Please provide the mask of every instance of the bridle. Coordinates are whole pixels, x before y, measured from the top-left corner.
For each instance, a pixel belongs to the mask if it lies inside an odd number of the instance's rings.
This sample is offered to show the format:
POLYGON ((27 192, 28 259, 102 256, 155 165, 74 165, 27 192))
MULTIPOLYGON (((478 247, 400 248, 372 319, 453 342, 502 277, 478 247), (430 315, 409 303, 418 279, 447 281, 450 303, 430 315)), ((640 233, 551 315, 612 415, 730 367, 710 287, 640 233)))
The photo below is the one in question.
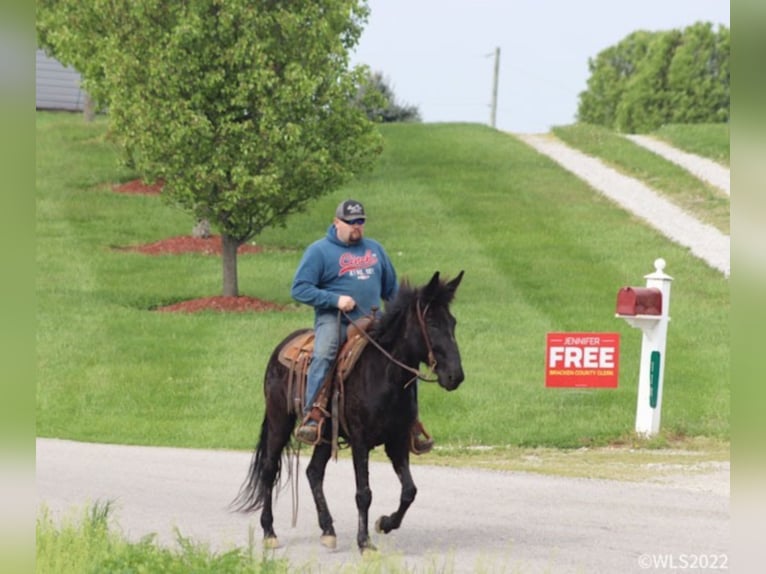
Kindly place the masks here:
POLYGON ((425 309, 423 309, 421 313, 420 300, 416 299, 416 306, 417 316, 425 344, 427 349, 427 353, 429 369, 432 372, 436 371, 437 361, 435 357, 425 321, 425 316, 431 303, 426 305, 425 309))
MULTIPOLYGON (((421 380, 425 382, 438 382, 438 377, 434 378, 430 378, 424 375, 417 369, 411 367, 403 363, 394 357, 387 351, 374 339, 369 335, 365 329, 359 327, 349 315, 345 311, 341 311, 351 324, 354 324, 366 339, 371 343, 389 360, 401 368, 413 374, 413 377, 405 383, 404 388, 406 388, 416 380, 421 380)), ((420 300, 416 299, 416 314, 421 333, 427 350, 428 362, 428 368, 433 374, 437 366, 437 361, 433 352, 432 344, 427 329, 425 318, 429 309, 430 303, 421 309, 420 300)))

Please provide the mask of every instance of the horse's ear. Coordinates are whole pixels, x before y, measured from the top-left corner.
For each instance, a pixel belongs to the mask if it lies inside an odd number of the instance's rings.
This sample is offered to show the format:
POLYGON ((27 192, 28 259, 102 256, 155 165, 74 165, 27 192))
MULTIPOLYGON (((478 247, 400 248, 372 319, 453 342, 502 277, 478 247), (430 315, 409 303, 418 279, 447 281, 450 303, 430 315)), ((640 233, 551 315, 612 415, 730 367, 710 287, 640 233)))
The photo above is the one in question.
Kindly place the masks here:
POLYGON ((440 272, 436 271, 427 285, 426 290, 431 290, 436 287, 439 283, 440 277, 440 272))
POLYGON ((422 292, 422 301, 424 304, 428 303, 434 299, 439 291, 440 281, 440 272, 436 271, 428 283, 423 287, 422 292))
POLYGON ((447 283, 447 288, 454 294, 458 287, 462 279, 464 274, 464 270, 461 270, 460 272, 454 279, 447 283))

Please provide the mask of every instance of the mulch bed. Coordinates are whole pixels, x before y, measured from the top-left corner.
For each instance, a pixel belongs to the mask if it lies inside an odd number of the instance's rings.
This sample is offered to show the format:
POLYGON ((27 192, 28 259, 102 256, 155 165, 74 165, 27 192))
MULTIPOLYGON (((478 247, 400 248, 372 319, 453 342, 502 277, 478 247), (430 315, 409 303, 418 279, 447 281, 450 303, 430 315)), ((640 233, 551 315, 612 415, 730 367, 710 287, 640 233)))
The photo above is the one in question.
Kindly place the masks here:
POLYGON ((111 188, 118 193, 135 194, 152 195, 159 195, 164 185, 164 181, 159 181, 152 184, 147 184, 139 179, 134 179, 136 180, 129 181, 122 184, 115 185, 111 188))
MULTIPOLYGON (((189 236, 176 236, 151 243, 127 247, 123 250, 139 252, 150 255, 197 253, 209 255, 220 255, 222 252, 222 241, 221 236, 213 236, 205 238, 189 236)), ((248 244, 243 244, 238 249, 238 254, 250 254, 262 252, 262 247, 248 244)))
MULTIPOLYGON (((282 310, 286 307, 253 297, 243 296, 233 297, 213 296, 185 301, 156 308, 160 312, 174 312, 193 313, 203 311, 234 312, 255 312, 277 310, 282 310)), ((147 244, 123 248, 124 250, 140 252, 149 255, 158 255, 196 253, 211 255, 220 255, 222 251, 222 240, 220 235, 203 238, 190 236, 173 237, 147 244)), ((163 182, 147 184, 137 179, 125 183, 113 186, 112 190, 118 193, 152 195, 160 194, 163 186, 163 182)), ((250 254, 262 252, 262 247, 245 244, 238 247, 238 254, 250 254)))
POLYGON ((256 298, 245 296, 233 297, 214 296, 184 301, 174 304, 157 308, 156 310, 160 312, 174 312, 193 313, 201 311, 236 312, 251 312, 270 311, 274 310, 279 311, 284 309, 283 306, 256 298))

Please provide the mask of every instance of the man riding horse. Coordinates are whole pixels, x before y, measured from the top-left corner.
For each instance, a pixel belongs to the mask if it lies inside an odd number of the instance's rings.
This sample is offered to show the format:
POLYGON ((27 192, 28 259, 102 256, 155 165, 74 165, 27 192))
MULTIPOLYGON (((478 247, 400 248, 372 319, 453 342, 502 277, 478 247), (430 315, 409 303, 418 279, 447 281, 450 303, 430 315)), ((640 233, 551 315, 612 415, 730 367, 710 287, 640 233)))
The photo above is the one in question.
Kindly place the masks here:
MULTIPOLYGON (((305 251, 294 276, 291 294, 296 301, 312 306, 315 310, 313 355, 308 369, 303 419, 295 434, 296 438, 302 442, 313 445, 318 441, 318 424, 325 415, 326 410, 316 403, 319 391, 326 379, 331 376, 339 348, 346 339, 349 323, 373 314, 383 301, 392 301, 398 290, 396 271, 381 243, 364 236, 366 214, 362 203, 349 198, 338 205, 333 221, 324 237, 311 244, 305 251)), ((430 451, 433 446, 433 441, 417 418, 411 429, 411 449, 416 455, 430 451)))
MULTIPOLYGON (((386 534, 398 529, 418 493, 410 468, 409 456, 413 449, 411 435, 417 420, 416 380, 435 382, 446 391, 455 391, 465 378, 455 332, 457 321, 449 309, 463 276, 462 270, 453 280, 443 280, 437 270, 427 284, 417 288, 403 279, 393 299, 362 337, 370 344, 362 347, 351 367, 344 360, 353 354, 344 351, 332 397, 332 433, 325 424, 320 424, 306 473, 316 508, 323 547, 336 548, 336 532, 323 487, 326 465, 333 455, 337 440, 343 439, 352 454, 356 488, 354 495, 358 512, 357 545, 362 553, 375 550, 369 531, 369 513, 372 497, 369 479, 369 458, 371 450, 382 444, 401 486, 398 506, 392 513, 381 515, 375 522, 375 531, 386 534), (426 377, 419 369, 421 363, 427 363, 432 374, 426 377)), ((291 437, 303 407, 294 383, 304 379, 307 345, 297 344, 299 340, 308 341, 314 333, 304 328, 289 333, 274 349, 265 370, 264 383, 265 412, 248 473, 232 506, 243 513, 261 510, 260 522, 266 548, 277 548, 280 544, 274 528, 274 488, 279 485, 284 462, 297 461, 298 448, 293 448, 291 437), (292 360, 297 349, 298 361, 292 360)), ((362 338, 355 332, 349 335, 352 346, 362 338)), ((288 471, 288 481, 295 475, 288 471)))

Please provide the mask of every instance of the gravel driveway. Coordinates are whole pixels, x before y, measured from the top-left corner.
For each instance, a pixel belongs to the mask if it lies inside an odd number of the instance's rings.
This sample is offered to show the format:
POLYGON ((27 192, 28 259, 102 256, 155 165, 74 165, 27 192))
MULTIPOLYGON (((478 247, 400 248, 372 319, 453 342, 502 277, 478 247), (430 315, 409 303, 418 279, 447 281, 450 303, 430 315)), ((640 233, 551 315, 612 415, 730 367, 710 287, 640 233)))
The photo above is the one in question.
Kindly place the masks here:
MULTIPOLYGON (((712 226, 701 222, 678 207, 642 182, 622 174, 600 161, 568 146, 550 134, 516 134, 519 138, 539 152, 548 156, 563 167, 588 183, 595 189, 645 221, 673 241, 690 249, 692 253, 726 276, 730 275, 730 236, 724 234, 712 226)), ((728 175, 728 169, 713 165, 708 160, 670 149, 666 146, 655 146, 654 152, 669 155, 669 159, 678 163, 683 162, 687 168, 694 167, 692 174, 712 183, 719 179, 720 169, 724 169, 728 175)), ((639 140, 645 144, 647 140, 639 140)))
POLYGON ((647 135, 626 135, 625 137, 637 144, 680 166, 699 178, 709 183, 730 196, 730 169, 706 158, 680 150, 662 141, 647 135))

